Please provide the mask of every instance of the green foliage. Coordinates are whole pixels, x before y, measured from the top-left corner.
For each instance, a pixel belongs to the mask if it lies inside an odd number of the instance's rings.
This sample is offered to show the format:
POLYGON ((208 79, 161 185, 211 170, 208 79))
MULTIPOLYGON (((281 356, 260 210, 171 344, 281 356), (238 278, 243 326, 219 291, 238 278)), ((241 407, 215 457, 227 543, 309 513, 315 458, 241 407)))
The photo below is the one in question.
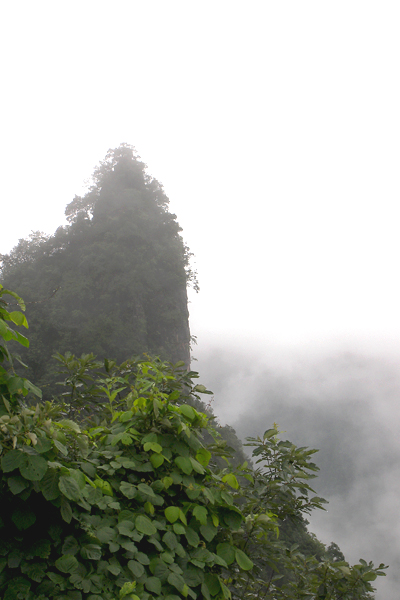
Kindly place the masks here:
POLYGON ((263 438, 248 438, 248 445, 253 447, 253 458, 259 467, 248 472, 249 485, 241 486, 237 501, 241 504, 246 525, 233 538, 236 545, 243 548, 254 563, 253 569, 248 573, 242 571, 232 581, 232 595, 233 599, 250 598, 263 598, 271 600, 306 598, 310 600, 314 598, 355 600, 372 598, 370 593, 374 591, 371 582, 384 574, 382 569, 388 568, 382 564, 377 568, 360 559, 360 563, 352 566, 347 563, 336 544, 332 544, 328 550, 305 530, 304 514, 308 514, 315 508, 321 509, 326 501, 315 494, 309 483, 319 469, 310 459, 316 451, 303 447, 299 448, 290 442, 279 440, 278 429, 276 425, 264 432, 263 438), (299 537, 299 543, 293 543, 293 533, 299 537), (332 561, 333 550, 336 555, 332 561))
MULTIPOLYGON (((181 363, 172 367, 157 360, 128 361, 119 366, 114 361, 106 361, 103 371, 93 357, 57 356, 66 373, 64 406, 47 402, 31 408, 23 404, 24 390, 31 391, 24 379, 17 389, 6 368, 1 371, 2 398, 5 412, 0 418, 0 596, 6 600, 116 600, 177 600, 185 598, 213 600, 247 599, 368 599, 372 582, 383 572, 362 560, 352 567, 341 558, 338 547, 332 548, 335 560, 302 554, 297 545, 289 545, 279 534, 286 519, 302 522, 302 515, 322 506, 323 500, 314 496, 308 482, 318 468, 310 461, 314 451, 279 440, 277 427, 267 430, 263 437, 250 440, 258 469, 251 469, 246 463, 234 469, 226 456, 221 469, 215 454, 224 455, 223 445, 209 417, 195 406, 206 389, 192 384, 181 363), (211 446, 205 447, 205 432, 215 440, 211 446)), ((3 363, 12 365, 13 357, 6 347, 10 332, 8 321, 27 326, 22 316, 12 316, 3 303, 0 315, 3 363)))
POLYGON ((9 351, 8 344, 13 339, 24 347, 29 347, 29 342, 27 338, 19 332, 14 329, 9 323, 28 328, 28 323, 24 314, 20 311, 8 311, 4 296, 11 296, 15 301, 22 311, 25 311, 25 304, 21 298, 14 292, 6 289, 0 283, 0 417, 6 415, 20 403, 21 396, 26 396, 30 392, 41 398, 41 391, 27 379, 17 376, 14 369, 15 360, 19 359, 9 351))

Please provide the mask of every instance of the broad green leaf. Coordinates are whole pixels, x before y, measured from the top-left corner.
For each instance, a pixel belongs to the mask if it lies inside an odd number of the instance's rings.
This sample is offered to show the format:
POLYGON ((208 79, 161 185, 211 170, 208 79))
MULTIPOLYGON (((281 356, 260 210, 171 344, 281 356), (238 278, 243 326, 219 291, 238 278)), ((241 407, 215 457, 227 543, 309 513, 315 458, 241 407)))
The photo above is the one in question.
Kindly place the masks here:
POLYGON ((185 527, 180 523, 174 523, 173 525, 173 529, 176 534, 179 535, 184 535, 186 531, 185 527))
POLYGON ((217 565, 223 566, 226 570, 228 567, 228 566, 224 559, 219 556, 216 554, 213 555, 214 564, 217 565))
POLYGON ((89 560, 93 560, 97 561, 101 559, 102 555, 101 547, 97 544, 91 543, 89 543, 84 545, 81 549, 81 556, 84 558, 89 560))
POLYGON ((136 465, 135 461, 132 460, 125 457, 118 457, 114 460, 117 462, 122 465, 122 467, 126 468, 127 469, 133 469, 137 466, 136 465))
POLYGON ((258 515, 256 519, 256 522, 257 524, 266 525, 271 523, 271 517, 267 514, 263 513, 259 515, 258 515))
POLYGON ((231 529, 235 531, 239 529, 241 524, 243 520, 243 516, 239 512, 232 510, 226 510, 222 511, 224 521, 227 526, 231 529))
POLYGON ((35 451, 40 454, 42 454, 49 451, 53 446, 52 440, 49 439, 45 437, 37 437, 37 443, 35 447, 35 451))
POLYGON ((194 547, 196 547, 200 544, 200 539, 198 535, 192 528, 188 527, 187 527, 184 533, 189 544, 190 545, 194 547))
POLYGON ((126 422, 132 419, 134 413, 130 410, 125 412, 119 417, 120 422, 126 422))
POLYGON ((174 471, 170 473, 170 477, 175 485, 178 485, 182 483, 182 475, 181 473, 177 471, 174 471))
POLYGON ((179 517, 182 523, 184 523, 185 527, 187 524, 187 522, 186 517, 183 511, 181 509, 179 512, 179 517))
POLYGON ((19 467, 23 460, 24 454, 19 450, 11 450, 4 454, 1 460, 1 466, 4 473, 10 472, 19 467))
MULTIPOLYGON (((119 550, 119 546, 132 553, 133 555, 137 550, 137 548, 135 544, 131 541, 123 541, 125 542, 120 541, 120 544, 115 544, 117 547, 115 551, 119 550)), ((112 553, 113 551, 112 547, 113 549, 114 542, 110 542, 109 544, 109 548, 112 553)))
POLYGON ((210 573, 205 573, 204 578, 204 583, 206 586, 209 592, 212 596, 215 596, 219 593, 221 589, 219 579, 217 575, 210 573))
POLYGON ((196 459, 201 465, 205 467, 208 465, 212 455, 211 454, 208 450, 204 448, 200 448, 197 452, 196 455, 196 459))
POLYGON ((167 531, 164 535, 162 539, 162 540, 171 550, 175 550, 177 548, 178 542, 176 535, 171 531, 167 531))
POLYGON ((195 471, 200 474, 204 474, 205 470, 203 466, 196 460, 192 457, 190 457, 190 461, 194 470, 195 471))
POLYGON ((12 296, 17 302, 21 309, 21 310, 25 311, 26 310, 26 306, 24 300, 15 292, 11 290, 9 290, 5 288, 0 284, 1 295, 3 295, 7 294, 12 296))
POLYGON ((76 571, 79 565, 78 561, 74 556, 70 555, 65 555, 54 562, 57 569, 63 573, 72 573, 76 571))
POLYGON ((174 482, 172 478, 167 476, 163 478, 162 481, 166 489, 168 489, 174 482))
POLYGON ((234 502, 234 500, 230 493, 225 491, 221 491, 221 497, 228 505, 233 506, 234 502))
POLYGON ((62 419, 64 420, 59 421, 59 424, 66 428, 71 430, 77 433, 81 433, 81 430, 78 424, 71 420, 67 419, 62 419))
POLYGON ((219 577, 221 589, 225 600, 231 600, 232 597, 229 589, 219 577))
POLYGON ((165 580, 169 571, 169 569, 165 562, 163 561, 158 557, 155 557, 151 559, 149 567, 151 573, 162 580, 165 580))
POLYGON ((377 573, 372 572, 368 572, 362 575, 362 580, 366 582, 374 581, 377 577, 377 573))
POLYGON ((245 570, 249 570, 253 568, 253 563, 247 555, 241 550, 237 548, 235 550, 235 555, 236 561, 241 569, 245 570))
MULTIPOLYGON (((84 489, 86 485, 87 478, 84 474, 83 472, 78 469, 69 468, 69 472, 70 476, 76 481, 80 490, 84 489)), ((93 483, 93 487, 95 487, 94 485, 93 483)))
POLYGON ((134 441, 132 436, 128 433, 127 432, 123 432, 118 434, 114 436, 112 442, 111 441, 112 446, 118 445, 116 444, 121 441, 123 445, 131 445, 134 441))
POLYGON ((40 583, 46 575, 47 567, 46 563, 40 562, 41 563, 35 562, 37 563, 23 563, 21 567, 21 572, 27 575, 29 578, 38 583, 40 583))
POLYGON ((145 586, 148 591, 154 593, 152 594, 160 595, 161 593, 162 586, 161 581, 158 577, 152 576, 153 577, 148 577, 145 582, 145 586))
POLYGON ((70 505, 66 498, 62 496, 61 499, 61 509, 60 507, 62 519, 67 523, 69 524, 71 522, 72 518, 72 510, 70 505))
POLYGON ((7 341, 10 339, 9 334, 9 328, 7 324, 1 319, 0 320, 0 335, 7 341), (6 339, 7 338, 9 339, 6 339))
POLYGON ((25 384, 25 388, 27 391, 32 393, 41 399, 42 397, 42 393, 41 389, 36 386, 30 382, 31 381, 25 379, 24 384, 25 384))
POLYGON ((201 585, 201 588, 202 598, 206 600, 211 600, 211 595, 209 590, 205 582, 204 581, 201 585))
POLYGON ((231 473, 230 473, 223 476, 222 481, 226 483, 231 487, 235 489, 239 489, 239 484, 235 475, 231 473))
POLYGON ((117 536, 117 532, 111 527, 100 527, 102 528, 96 530, 96 536, 99 541, 103 544, 108 544, 109 542, 113 542, 117 536))
POLYGON ((112 489, 111 486, 108 481, 103 480, 99 478, 96 478, 94 482, 95 486, 99 488, 100 488, 104 495, 112 497, 113 495, 112 489))
POLYGON ((188 457, 178 456, 180 457, 175 458, 174 462, 182 471, 188 475, 190 475, 193 469, 192 463, 188 457))
POLYGON ((147 434, 142 438, 142 444, 144 444, 148 442, 158 442, 158 438, 156 433, 152 432, 151 432, 147 434))
POLYGON ((28 485, 28 484, 27 480, 20 476, 12 476, 14 477, 9 477, 7 480, 8 485, 11 491, 14 495, 18 494, 25 489, 28 485))
POLYGON ((215 504, 215 499, 210 489, 206 487, 202 487, 202 492, 204 496, 211 504, 215 504))
POLYGON ((154 454, 150 456, 150 461, 154 468, 156 469, 162 465, 164 463, 165 459, 163 455, 159 454, 154 454))
POLYGON ((168 577, 168 583, 173 586, 186 597, 187 595, 187 587, 188 587, 183 578, 179 575, 175 573, 171 573, 168 577))
POLYGON ((135 578, 139 578, 144 574, 145 570, 143 566, 140 562, 138 562, 135 560, 130 560, 127 565, 130 571, 131 571, 135 578))
POLYGON ((135 556, 135 560, 136 560, 142 564, 144 565, 148 565, 150 564, 150 560, 148 556, 145 554, 141 552, 137 552, 135 556))
POLYGON ((166 508, 164 512, 165 515, 167 519, 170 523, 174 523, 179 519, 180 515, 180 508, 178 507, 171 506, 167 508, 166 508))
POLYGON ((24 385, 24 381, 21 377, 15 376, 11 377, 8 378, 7 385, 8 389, 11 394, 21 394, 23 393, 24 385))
POLYGON ((191 421, 192 421, 197 417, 196 412, 192 406, 183 404, 179 407, 179 411, 187 418, 191 421))
POLYGON ((26 318, 24 314, 18 311, 14 311, 10 313, 9 312, 9 316, 10 320, 18 326, 23 326, 28 329, 28 323, 26 318))
POLYGON ((133 538, 136 530, 135 529, 135 525, 133 521, 131 520, 122 520, 117 526, 117 528, 120 534, 128 537, 133 538))
POLYGON ((227 542, 224 542, 217 545, 217 555, 221 557, 228 565, 232 564, 235 560, 235 549, 232 545, 227 542))
POLYGON ((278 433, 278 431, 274 428, 269 428, 271 429, 266 430, 263 436, 263 440, 268 439, 269 439, 275 435, 279 434, 278 433))
POLYGON ((55 500, 60 494, 60 490, 58 484, 59 480, 59 476, 58 472, 54 469, 49 468, 43 478, 39 483, 39 487, 43 495, 48 501, 55 500))
POLYGON ((120 485, 120 490, 123 495, 129 499, 130 499, 134 498, 137 494, 137 488, 133 484, 123 481, 122 481, 120 485))
POLYGON ((47 461, 42 457, 38 455, 31 455, 25 454, 23 459, 19 467, 20 472, 23 477, 31 481, 40 481, 44 476, 48 468, 47 461))
POLYGON ((59 441, 55 439, 54 442, 55 447, 60 451, 63 456, 67 456, 68 454, 68 450, 66 446, 62 443, 59 441))
POLYGON ((150 450, 159 454, 161 453, 163 449, 161 445, 155 442, 146 442, 143 446, 144 451, 147 452, 150 450))
POLYGON ((58 585, 62 585, 61 586, 65 585, 66 581, 66 578, 58 574, 59 573, 48 572, 47 577, 53 582, 58 585))
POLYGON ((201 584, 204 580, 204 575, 203 570, 199 568, 192 565, 190 565, 183 571, 182 576, 186 583, 190 587, 196 587, 201 584))
POLYGON ((157 528, 155 526, 150 520, 149 518, 143 515, 139 515, 136 519, 135 522, 135 526, 138 531, 147 535, 153 535, 157 532, 157 528))
POLYGON ((169 552, 165 551, 160 554, 160 557, 164 563, 170 565, 174 563, 174 558, 175 554, 172 550, 172 552, 169 552))
POLYGON ((78 484, 75 479, 70 476, 61 476, 58 485, 60 490, 66 498, 70 499, 68 500, 79 501, 81 498, 81 491, 78 484))
POLYGON ((201 488, 198 488, 192 489, 188 487, 186 487, 185 492, 189 499, 192 500, 197 500, 199 497, 201 493, 201 488))
POLYGON ((154 515, 155 511, 154 505, 150 502, 148 501, 144 503, 144 508, 147 513, 151 515, 154 515))
POLYGON ((148 485, 144 483, 139 483, 137 486, 137 488, 140 493, 153 499, 157 497, 156 496, 152 488, 148 485))
POLYGON ((208 390, 207 389, 204 385, 200 384, 199 384, 194 387, 194 391, 197 392, 201 393, 212 394, 212 392, 208 390))
POLYGON ((213 538, 214 538, 218 531, 218 529, 213 525, 208 523, 208 524, 200 526, 200 531, 202 535, 206 540, 206 541, 211 542, 213 538))
POLYGON ((27 348, 29 348, 29 340, 23 335, 18 332, 13 332, 13 338, 17 341, 23 346, 27 348))
POLYGON ((73 556, 79 552, 80 547, 76 539, 72 536, 67 536, 64 542, 61 550, 63 555, 71 555, 73 556))
POLYGON ((112 563, 107 566, 107 570, 116 576, 120 574, 121 570, 120 564, 112 563))
POLYGON ((207 517, 208 513, 207 509, 203 506, 196 505, 198 506, 195 506, 192 512, 194 517, 203 525, 207 525, 207 517))

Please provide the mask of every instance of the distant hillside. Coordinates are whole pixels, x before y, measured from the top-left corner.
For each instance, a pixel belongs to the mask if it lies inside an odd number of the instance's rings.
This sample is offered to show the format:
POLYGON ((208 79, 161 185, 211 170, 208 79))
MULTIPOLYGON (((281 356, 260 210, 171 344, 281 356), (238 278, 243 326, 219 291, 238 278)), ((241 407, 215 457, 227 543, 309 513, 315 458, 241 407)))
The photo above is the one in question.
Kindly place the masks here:
POLYGON ((189 366, 189 345, 190 339, 187 302, 187 285, 191 282, 197 285, 189 266, 189 252, 182 239, 176 217, 168 211, 168 199, 160 183, 148 175, 133 147, 123 144, 119 148, 109 151, 104 160, 94 172, 91 186, 84 196, 76 196, 65 210, 69 225, 59 228, 50 238, 38 232, 32 234, 28 240, 23 240, 7 255, 1 257, 1 278, 6 287, 17 291, 27 302, 27 317, 30 324, 30 348, 23 357, 29 365, 28 375, 47 391, 54 390, 55 366, 51 358, 54 352, 81 354, 92 352, 99 358, 107 357, 122 361, 136 354, 147 352, 174 362, 182 359, 189 366))

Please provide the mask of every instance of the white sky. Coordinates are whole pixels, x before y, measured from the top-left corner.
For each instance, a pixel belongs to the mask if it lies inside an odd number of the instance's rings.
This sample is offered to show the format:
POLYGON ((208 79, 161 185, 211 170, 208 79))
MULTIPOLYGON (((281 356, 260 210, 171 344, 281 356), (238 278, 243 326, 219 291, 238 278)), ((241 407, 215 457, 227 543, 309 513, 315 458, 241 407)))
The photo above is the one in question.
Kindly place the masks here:
POLYGON ((0 252, 7 252, 33 229, 52 233, 63 221, 64 208, 109 149, 124 141, 134 145, 154 176, 163 183, 195 257, 202 291, 191 299, 191 326, 200 343, 223 337, 239 347, 261 339, 283 345, 358 339, 363 343, 385 345, 400 338, 399 246, 400 62, 399 3, 394 1, 207 1, 75 1, 3 3, 0 13, 1 75, 1 217, 0 252))

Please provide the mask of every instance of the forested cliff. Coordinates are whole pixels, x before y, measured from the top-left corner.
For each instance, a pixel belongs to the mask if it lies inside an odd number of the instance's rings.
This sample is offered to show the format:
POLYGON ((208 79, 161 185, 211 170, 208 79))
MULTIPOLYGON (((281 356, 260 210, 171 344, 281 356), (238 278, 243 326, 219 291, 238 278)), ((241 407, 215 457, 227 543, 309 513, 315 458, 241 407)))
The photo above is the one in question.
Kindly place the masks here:
POLYGON ((174 215, 168 211, 168 199, 160 183, 146 173, 146 165, 140 161, 133 147, 125 144, 108 152, 103 162, 95 169, 90 187, 84 196, 76 196, 66 208, 68 226, 60 227, 51 237, 35 232, 26 240, 22 240, 8 255, 2 256, 1 278, 6 287, 16 290, 25 299, 30 327, 30 349, 21 353, 29 366, 28 375, 42 386, 44 393, 54 391, 55 367, 51 357, 54 352, 80 354, 92 352, 100 358, 109 357, 120 362, 128 357, 146 352, 174 362, 182 360, 188 365, 190 361, 189 349, 190 335, 188 322, 187 283, 197 284, 189 266, 190 254, 180 235, 181 230, 174 215))

